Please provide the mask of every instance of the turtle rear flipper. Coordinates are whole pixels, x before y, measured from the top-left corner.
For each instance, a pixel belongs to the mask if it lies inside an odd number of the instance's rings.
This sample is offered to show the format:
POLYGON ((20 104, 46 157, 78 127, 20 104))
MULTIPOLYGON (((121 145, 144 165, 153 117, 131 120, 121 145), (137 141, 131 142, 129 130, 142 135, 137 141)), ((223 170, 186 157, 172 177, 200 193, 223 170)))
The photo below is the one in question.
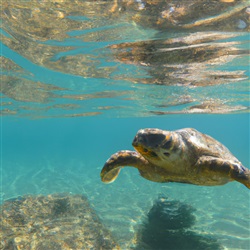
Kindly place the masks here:
POLYGON ((239 166, 238 164, 236 168, 234 165, 234 169, 231 172, 231 177, 235 180, 243 184, 248 188, 250 189, 250 170, 239 164, 239 166))
POLYGON ((248 188, 250 189, 250 170, 246 168, 239 163, 231 161, 226 161, 223 159, 210 156, 203 156, 201 157, 200 157, 195 166, 196 168, 197 166, 198 173, 202 172, 202 174, 212 172, 213 172, 222 176, 220 177, 228 177, 233 180, 237 181, 243 184, 248 188))

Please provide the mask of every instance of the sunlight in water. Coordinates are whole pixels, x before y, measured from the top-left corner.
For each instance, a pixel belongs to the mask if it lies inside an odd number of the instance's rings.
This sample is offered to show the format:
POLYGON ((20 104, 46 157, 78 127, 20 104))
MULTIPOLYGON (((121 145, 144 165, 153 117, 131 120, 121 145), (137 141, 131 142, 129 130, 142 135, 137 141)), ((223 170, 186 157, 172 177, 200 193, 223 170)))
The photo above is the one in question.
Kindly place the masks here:
POLYGON ((0 183, 1 212, 0 249, 132 249, 137 250, 198 249, 250 249, 250 209, 249 182, 249 39, 250 2, 243 0, 168 0, 119 0, 99 1, 59 0, 47 1, 43 0, 17 1, 1 0, 1 22, 1 153, 0 183), (174 131, 185 128, 194 128, 204 134, 185 129, 167 136, 158 130, 146 130, 132 143, 137 131, 146 128, 157 128, 169 131, 174 131), (102 171, 102 180, 113 184, 103 184, 100 175, 102 171), (225 185, 213 186, 230 181, 225 185))

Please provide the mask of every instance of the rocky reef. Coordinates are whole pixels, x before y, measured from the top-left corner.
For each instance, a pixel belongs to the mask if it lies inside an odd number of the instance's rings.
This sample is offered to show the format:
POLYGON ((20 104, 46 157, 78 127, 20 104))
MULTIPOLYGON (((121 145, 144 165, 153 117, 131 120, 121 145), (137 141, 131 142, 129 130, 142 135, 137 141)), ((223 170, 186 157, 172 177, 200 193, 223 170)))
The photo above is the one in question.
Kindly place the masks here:
POLYGON ((137 243, 136 250, 171 250, 185 250, 189 249, 198 250, 202 249, 211 250, 219 250, 224 248, 217 242, 215 238, 206 234, 200 234, 194 231, 193 227, 196 221, 196 216, 192 213, 196 210, 191 206, 185 203, 179 202, 181 201, 170 200, 163 196, 160 196, 154 203, 147 215, 146 219, 137 233, 137 243))
POLYGON ((11 249, 36 249, 43 250, 53 249, 57 250, 62 249, 104 249, 108 250, 115 249, 120 249, 113 239, 108 230, 104 227, 99 218, 85 196, 81 195, 57 194, 53 194, 45 196, 41 195, 36 196, 28 195, 6 200, 1 206, 1 212, 0 223, 1 227, 0 234, 0 249, 8 250, 11 249))

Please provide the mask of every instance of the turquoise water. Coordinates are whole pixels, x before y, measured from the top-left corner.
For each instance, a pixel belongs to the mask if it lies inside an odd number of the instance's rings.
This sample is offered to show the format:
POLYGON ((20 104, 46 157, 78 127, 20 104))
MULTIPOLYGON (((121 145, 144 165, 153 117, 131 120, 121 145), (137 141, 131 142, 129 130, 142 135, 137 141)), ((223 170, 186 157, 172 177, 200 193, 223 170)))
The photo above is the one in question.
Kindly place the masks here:
POLYGON ((48 194, 58 192, 82 193, 86 194, 105 224, 119 240, 120 244, 126 249, 131 241, 138 225, 142 220, 159 194, 163 194, 170 198, 190 204, 198 210, 194 213, 197 217, 196 231, 211 234, 217 238, 221 244, 229 249, 248 249, 249 243, 249 191, 241 184, 234 182, 224 186, 212 187, 193 186, 185 184, 169 183, 161 184, 147 181, 141 178, 137 170, 128 168, 123 169, 115 182, 107 185, 102 183, 99 176, 102 167, 107 158, 113 153, 121 149, 132 149, 131 142, 136 131, 143 127, 153 127, 166 128, 170 130, 185 127, 194 127, 213 136, 226 145, 245 166, 249 166, 249 114, 239 114, 235 115, 183 115, 167 117, 141 118, 119 118, 88 117, 71 119, 39 120, 32 121, 19 119, 7 118, 2 118, 2 198, 5 199, 25 194, 48 194))
MULTIPOLYGON (((8 60, 2 63, 1 136, 1 201, 24 194, 48 194, 60 192, 67 192, 86 195, 105 225, 113 234, 123 249, 130 249, 133 245, 135 234, 158 195, 163 194, 171 199, 181 201, 191 205, 196 209, 195 214, 197 221, 194 227, 196 233, 213 236, 226 249, 250 249, 250 194, 248 189, 240 183, 233 182, 223 186, 205 187, 174 183, 154 183, 141 178, 136 169, 124 168, 115 182, 107 185, 101 182, 100 171, 110 155, 122 149, 133 150, 131 143, 137 131, 142 128, 150 127, 172 130, 188 127, 192 127, 215 138, 224 144, 246 167, 250 167, 249 150, 249 68, 248 45, 249 33, 245 30, 214 31, 206 30, 213 42, 226 49, 233 49, 227 51, 228 59, 219 54, 207 60, 199 61, 183 58, 184 62, 171 63, 168 56, 163 53, 170 39, 186 39, 191 34, 196 34, 196 30, 175 32, 174 26, 168 34, 151 27, 142 27, 125 16, 114 19, 83 12, 83 17, 72 10, 71 14, 76 16, 76 22, 86 22, 86 27, 69 27, 61 37, 52 36, 53 32, 46 37, 34 32, 27 33, 24 26, 18 31, 13 20, 3 18, 2 56, 8 60), (110 47, 138 41, 155 41, 160 43, 149 45, 155 49, 150 58, 142 59, 136 51, 141 49, 137 43, 116 49, 110 47)), ((67 14, 66 8, 63 4, 53 10, 67 14)), ((12 15, 22 22, 22 15, 13 11, 12 15)), ((5 16, 10 17, 9 11, 14 7, 5 7, 5 16)), ((144 53, 148 54, 148 48, 143 47, 144 53)), ((204 38, 203 45, 210 42, 204 38)), ((68 14, 68 19, 75 19, 68 14)), ((205 34, 199 33, 198 38, 205 34)))

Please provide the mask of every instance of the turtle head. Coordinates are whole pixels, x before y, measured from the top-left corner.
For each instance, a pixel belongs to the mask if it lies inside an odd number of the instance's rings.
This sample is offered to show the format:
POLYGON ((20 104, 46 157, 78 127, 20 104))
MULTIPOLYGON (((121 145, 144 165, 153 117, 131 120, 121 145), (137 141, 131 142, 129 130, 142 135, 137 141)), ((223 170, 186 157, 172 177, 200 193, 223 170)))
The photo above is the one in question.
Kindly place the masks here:
POLYGON ((150 128, 142 129, 138 131, 134 139, 132 144, 136 151, 140 153, 145 159, 154 164, 159 166, 166 163, 167 161, 171 161, 171 158, 176 158, 177 153, 179 150, 180 144, 178 138, 174 132, 150 128))

